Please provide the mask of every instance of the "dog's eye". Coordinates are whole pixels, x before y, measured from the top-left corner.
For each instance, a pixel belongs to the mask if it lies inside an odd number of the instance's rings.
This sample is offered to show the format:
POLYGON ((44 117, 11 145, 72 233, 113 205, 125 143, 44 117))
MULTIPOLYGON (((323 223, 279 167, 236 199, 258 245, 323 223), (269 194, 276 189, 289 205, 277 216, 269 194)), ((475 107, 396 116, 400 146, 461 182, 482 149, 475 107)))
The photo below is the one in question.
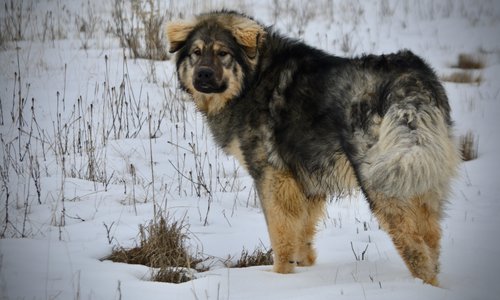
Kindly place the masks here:
POLYGON ((227 56, 228 55, 230 54, 226 51, 219 51, 218 54, 219 57, 223 58, 227 56))
POLYGON ((193 50, 192 53, 192 54, 196 56, 200 56, 201 54, 201 50, 198 48, 197 48, 193 50))

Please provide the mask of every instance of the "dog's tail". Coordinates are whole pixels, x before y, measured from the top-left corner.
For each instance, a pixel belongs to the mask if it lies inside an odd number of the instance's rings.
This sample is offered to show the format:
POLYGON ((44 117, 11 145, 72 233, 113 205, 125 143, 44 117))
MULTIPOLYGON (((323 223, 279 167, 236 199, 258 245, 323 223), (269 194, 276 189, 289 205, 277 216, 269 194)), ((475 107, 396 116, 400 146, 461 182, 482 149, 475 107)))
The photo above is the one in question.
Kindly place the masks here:
POLYGON ((393 105, 385 115, 380 126, 379 139, 375 145, 368 150, 361 166, 361 179, 365 188, 392 197, 403 199, 407 199, 430 192, 438 193, 439 197, 444 198, 449 188, 450 179, 455 175, 460 158, 453 136, 451 126, 446 122, 442 111, 435 106, 428 104, 421 104, 418 108, 410 103, 399 103, 393 105))

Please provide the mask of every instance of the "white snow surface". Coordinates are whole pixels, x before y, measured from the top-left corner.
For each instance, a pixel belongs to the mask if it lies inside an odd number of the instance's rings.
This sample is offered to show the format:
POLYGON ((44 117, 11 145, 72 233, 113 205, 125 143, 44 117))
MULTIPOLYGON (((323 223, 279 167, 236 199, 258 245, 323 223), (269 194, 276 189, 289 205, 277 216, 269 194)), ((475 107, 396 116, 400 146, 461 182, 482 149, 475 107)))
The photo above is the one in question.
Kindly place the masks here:
MULTIPOLYGON (((443 222, 440 287, 429 286, 411 276, 387 234, 381 230, 361 195, 330 202, 316 239, 318 258, 316 265, 297 269, 293 275, 273 274, 271 266, 226 269, 223 262, 237 259, 243 248, 251 250, 258 246, 270 247, 266 226, 250 177, 234 160, 217 149, 200 115, 179 89, 173 63, 131 58, 111 32, 115 25, 112 14, 115 1, 80 1, 40 0, 23 2, 25 36, 19 41, 6 41, 0 48, 0 117, 2 182, 0 197, 0 299, 455 299, 500 299, 500 154, 500 2, 494 0, 420 1, 413 0, 315 1, 214 0, 206 2, 188 1, 156 1, 167 20, 219 8, 240 10, 288 35, 339 56, 354 56, 366 53, 383 54, 407 48, 426 59, 441 77, 459 71, 453 67, 461 53, 480 57, 485 63, 484 69, 469 71, 482 79, 480 84, 444 83, 450 101, 457 137, 471 130, 478 141, 478 158, 462 164, 459 175, 454 182, 443 222), (189 249, 208 259, 210 270, 195 274, 196 279, 182 284, 151 282, 151 268, 102 260, 117 246, 131 247, 137 244, 140 226, 153 219, 155 209, 189 225, 189 249), (129 121, 130 130, 119 129, 111 109, 111 102, 120 99, 120 90, 131 109, 120 116, 129 121), (83 20, 96 25, 89 37, 81 26, 83 20), (210 193, 189 181, 191 173, 196 182, 203 180, 210 193), (96 161, 94 177, 88 166, 92 159, 96 161), (149 114, 155 138, 149 139, 149 114), (77 142, 79 134, 93 145, 77 142), (40 176, 30 174, 37 162, 40 176), (355 253, 359 258, 366 247, 364 260, 356 260, 355 253)), ((12 2, 3 0, 0 17, 2 23, 11 15, 5 8, 12 2)))

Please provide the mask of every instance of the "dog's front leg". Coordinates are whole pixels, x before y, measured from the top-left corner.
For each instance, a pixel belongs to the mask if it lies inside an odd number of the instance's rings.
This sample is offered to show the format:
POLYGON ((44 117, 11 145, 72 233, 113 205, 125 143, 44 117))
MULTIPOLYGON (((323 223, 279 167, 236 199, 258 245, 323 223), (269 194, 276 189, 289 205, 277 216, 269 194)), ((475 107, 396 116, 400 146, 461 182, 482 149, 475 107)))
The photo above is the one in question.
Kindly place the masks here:
POLYGON ((257 186, 260 198, 266 218, 269 233, 272 247, 274 254, 274 271, 280 273, 291 273, 301 257, 301 239, 303 228, 308 216, 307 207, 307 200, 296 180, 287 172, 277 170, 271 167, 269 167, 264 170, 262 177, 257 180, 257 186))

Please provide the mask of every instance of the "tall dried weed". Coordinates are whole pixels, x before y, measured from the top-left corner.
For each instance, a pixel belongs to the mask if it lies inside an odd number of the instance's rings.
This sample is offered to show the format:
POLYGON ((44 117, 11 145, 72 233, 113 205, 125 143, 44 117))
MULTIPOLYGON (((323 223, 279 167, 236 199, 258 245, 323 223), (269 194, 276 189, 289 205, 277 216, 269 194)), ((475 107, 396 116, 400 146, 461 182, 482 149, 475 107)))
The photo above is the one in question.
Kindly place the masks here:
POLYGON ((193 270, 201 271, 204 269, 196 266, 203 260, 191 254, 186 243, 189 239, 187 227, 183 220, 178 221, 162 216, 156 221, 152 221, 145 226, 141 225, 139 228, 139 245, 130 249, 126 249, 122 247, 115 247, 110 255, 104 259, 108 260, 131 264, 139 264, 148 266, 156 269, 153 273, 152 280, 162 282, 179 283, 188 281, 193 278, 193 270))

